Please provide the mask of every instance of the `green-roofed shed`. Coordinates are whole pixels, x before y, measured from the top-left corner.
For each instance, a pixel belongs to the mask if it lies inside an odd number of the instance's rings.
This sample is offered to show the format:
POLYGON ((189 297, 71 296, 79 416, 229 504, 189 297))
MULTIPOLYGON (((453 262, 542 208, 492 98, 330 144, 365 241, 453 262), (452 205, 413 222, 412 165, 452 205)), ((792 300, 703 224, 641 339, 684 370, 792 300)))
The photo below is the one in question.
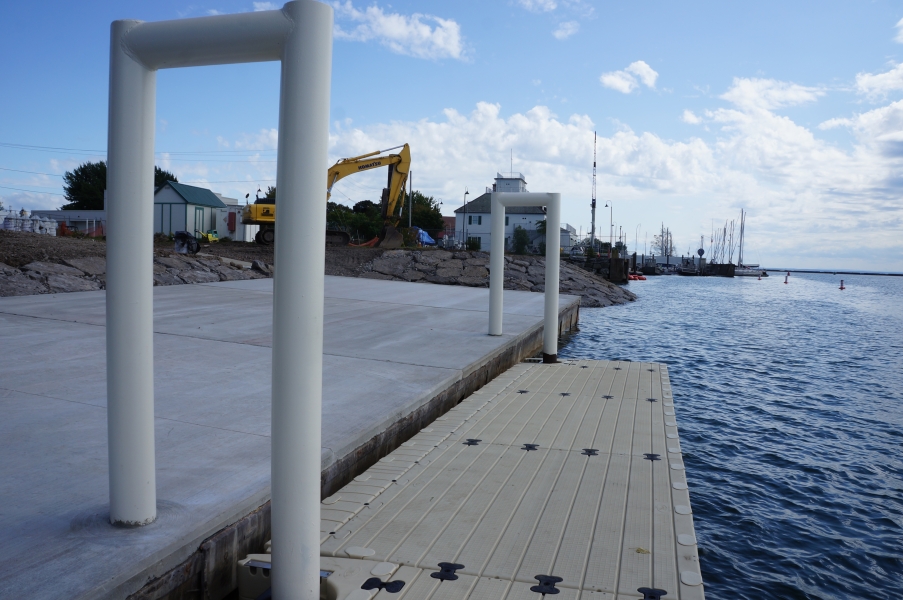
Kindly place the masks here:
POLYGON ((223 209, 228 206, 214 193, 208 189, 169 181, 156 190, 154 196, 154 233, 172 234, 177 231, 186 231, 191 232, 213 230, 217 228, 216 219, 217 209, 223 209))

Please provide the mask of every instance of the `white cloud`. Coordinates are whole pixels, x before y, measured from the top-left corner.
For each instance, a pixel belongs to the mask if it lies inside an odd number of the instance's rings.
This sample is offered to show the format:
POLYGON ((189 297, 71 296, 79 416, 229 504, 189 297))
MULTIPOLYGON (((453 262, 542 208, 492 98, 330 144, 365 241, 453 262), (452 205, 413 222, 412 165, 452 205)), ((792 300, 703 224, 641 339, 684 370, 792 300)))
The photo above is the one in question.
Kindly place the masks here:
POLYGON ((517 0, 517 4, 529 11, 534 12, 549 12, 555 10, 557 7, 557 2, 554 0, 517 0))
POLYGON ((638 87, 638 83, 634 77, 624 71, 613 71, 615 72, 603 73, 600 77, 600 81, 604 86, 622 93, 628 94, 638 87))
MULTIPOLYGON (((359 154, 392 144, 410 143, 419 186, 440 198, 454 198, 467 186, 490 184, 496 170, 508 170, 509 150, 514 148, 514 169, 526 173, 531 189, 584 195, 586 191, 585 170, 592 162, 592 142, 595 125, 587 115, 577 114, 561 119, 546 106, 537 106, 526 112, 504 117, 498 104, 480 102, 468 115, 446 108, 444 120, 396 122, 333 132, 330 143, 330 159, 359 154), (455 170, 449 171, 448 164, 455 164, 455 170)), ((714 170, 714 166, 705 166, 711 153, 702 141, 668 142, 651 133, 638 134, 626 128, 608 138, 600 137, 597 145, 602 178, 609 177, 608 185, 628 190, 634 187, 667 191, 694 189, 706 178, 705 172, 714 170)), ((382 185, 382 175, 373 182, 376 190, 382 185)))
POLYGON ((345 19, 357 24, 346 30, 337 23, 335 33, 337 39, 363 42, 375 40, 396 53, 420 58, 433 59, 449 58, 464 59, 464 47, 459 24, 453 20, 419 13, 415 13, 409 16, 396 13, 387 13, 374 4, 362 10, 355 8, 350 0, 343 3, 339 2, 334 3, 337 21, 345 19))
MULTIPOLYGON (((259 130, 256 134, 245 134, 241 139, 234 142, 234 148, 238 149, 259 150, 276 150, 278 146, 278 129, 273 128, 259 130)), ((228 142, 218 138, 218 144, 228 146, 228 142)))
POLYGON ((579 31, 579 23, 576 21, 567 21, 559 24, 558 28, 553 31, 552 35, 559 40, 563 40, 575 34, 579 31))
POLYGON ((897 34, 894 40, 899 43, 903 43, 903 17, 897 23, 895 27, 898 29, 897 34))
POLYGON ((648 64, 643 61, 636 61, 627 67, 626 71, 636 75, 643 84, 651 88, 655 89, 655 83, 659 74, 651 68, 648 64))
POLYGON ((857 73, 855 86, 858 93, 865 95, 872 99, 881 99, 886 97, 889 92, 899 90, 903 90, 903 62, 894 66, 887 72, 874 74, 870 73, 857 73))
POLYGON ((702 119, 699 117, 692 111, 686 108, 681 116, 681 120, 686 123, 691 124, 698 124, 702 123, 702 119))
POLYGON ((255 12, 271 10, 277 10, 281 7, 272 2, 267 1, 263 2, 253 2, 253 9, 255 12))
POLYGON ((639 87, 640 83, 654 90, 658 74, 648 64, 643 61, 635 61, 629 65, 626 69, 605 73, 600 76, 600 81, 604 86, 627 95, 639 87))
POLYGON ((773 110, 785 107, 798 105, 814 101, 825 94, 823 89, 769 79, 760 79, 734 78, 732 87, 720 97, 744 109, 773 110))
MULTIPOLYGON (((752 259, 776 265, 821 267, 846 266, 868 269, 849 254, 834 254, 834 249, 860 247, 866 238, 868 248, 883 257, 903 257, 898 231, 903 227, 903 176, 903 100, 832 124, 849 128, 856 140, 849 151, 817 137, 814 131, 773 110, 818 99, 822 91, 776 80, 737 79, 722 96, 729 106, 707 110, 704 115, 686 109, 681 117, 685 123, 707 122, 715 136, 707 142, 697 137, 676 141, 621 125, 616 132, 598 137, 599 198, 614 199, 617 223, 644 223, 643 213, 653 212, 695 245, 701 232, 709 233, 710 218, 732 218, 742 205, 753 215, 747 229, 752 259)), ((597 127, 587 115, 556 116, 548 107, 537 106, 527 112, 504 116, 498 104, 480 103, 468 115, 448 108, 443 119, 397 122, 334 131, 330 141, 331 160, 405 142, 411 144, 419 188, 457 206, 465 185, 479 189, 491 182, 496 170, 508 170, 509 149, 514 148, 515 170, 525 172, 531 191, 560 191, 565 199, 564 220, 585 226, 586 217, 582 202, 590 185, 587 166, 592 164, 592 133, 597 127)), ((364 189, 382 189, 382 174, 365 184, 363 175, 343 192, 357 200, 374 196, 360 195, 364 189)), ((881 258, 896 263, 895 268, 903 271, 903 258, 881 258)))
MULTIPOLYGON (((708 234, 711 219, 734 218, 742 205, 751 215, 747 223, 748 259, 772 266, 875 268, 903 270, 903 203, 903 99, 859 114, 828 119, 817 128, 808 128, 775 111, 784 107, 817 101, 823 90, 775 80, 737 78, 709 110, 683 111, 683 122, 707 124, 713 137, 673 140, 623 124, 598 138, 598 198, 614 201, 614 220, 632 230, 639 223, 664 221, 675 231, 682 250, 689 241, 697 245, 700 232, 708 234), (848 150, 818 137, 820 129, 847 127, 853 141, 848 150)), ((544 105, 506 116, 498 104, 480 102, 469 113, 447 108, 441 118, 379 123, 360 127, 347 122, 331 130, 328 161, 410 142, 418 189, 443 200, 446 215, 459 206, 465 185, 472 194, 491 184, 496 171, 508 170, 510 149, 514 148, 514 169, 525 173, 531 191, 555 191, 563 193, 563 220, 585 228, 588 220, 587 195, 591 185, 592 139, 597 126, 587 114, 557 115, 544 105)), ((212 188, 234 198, 275 183, 274 153, 278 138, 276 129, 266 128, 231 140, 217 140, 225 147, 250 151, 251 162, 199 164, 187 169, 178 163, 177 175, 185 181, 242 180, 248 183, 227 184, 211 183, 212 188)), ((385 182, 385 172, 370 172, 344 180, 336 186, 334 201, 376 200, 385 182)), ((47 208, 61 204, 61 197, 24 196, 0 189, 5 205, 47 208)), ((59 184, 11 178, 0 185, 19 187, 59 184)), ((36 171, 60 172, 70 166, 32 167, 36 171)), ((636 72, 624 70, 638 86, 644 85, 636 72)))

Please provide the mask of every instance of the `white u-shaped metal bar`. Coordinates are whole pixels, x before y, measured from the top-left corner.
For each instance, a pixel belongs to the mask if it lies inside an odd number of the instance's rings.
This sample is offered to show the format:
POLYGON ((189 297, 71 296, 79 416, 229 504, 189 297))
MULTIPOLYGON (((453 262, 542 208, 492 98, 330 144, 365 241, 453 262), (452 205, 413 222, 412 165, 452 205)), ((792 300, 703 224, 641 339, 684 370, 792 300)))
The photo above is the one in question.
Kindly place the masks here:
POLYGON ((154 139, 156 76, 157 69, 276 60, 282 61, 277 172, 279 213, 274 259, 281 266, 274 280, 272 400, 272 488, 273 596, 279 600, 319 598, 319 517, 325 238, 322 170, 327 161, 333 10, 329 5, 311 0, 287 2, 281 10, 148 23, 126 20, 111 24, 111 43, 107 185, 109 191, 107 251, 107 387, 111 523, 122 525, 145 525, 156 519, 154 420, 152 266, 154 139))
POLYGON ((491 207, 490 286, 489 335, 502 335, 503 328, 504 252, 505 245, 504 234, 505 206, 543 206, 547 207, 546 218, 546 232, 543 352, 544 362, 556 362, 557 356, 559 290, 559 267, 560 193, 551 193, 493 192, 490 196, 491 207), (549 243, 553 235, 556 242, 549 243))

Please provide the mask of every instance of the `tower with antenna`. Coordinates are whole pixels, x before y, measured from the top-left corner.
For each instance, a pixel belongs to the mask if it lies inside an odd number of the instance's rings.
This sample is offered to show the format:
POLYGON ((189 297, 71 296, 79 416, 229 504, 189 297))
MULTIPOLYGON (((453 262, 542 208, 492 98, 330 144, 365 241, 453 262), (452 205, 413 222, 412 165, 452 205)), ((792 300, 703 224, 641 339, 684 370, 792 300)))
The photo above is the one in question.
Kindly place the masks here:
POLYGON ((594 145, 593 160, 592 183, 591 212, 591 223, 590 246, 595 253, 595 224, 596 202, 596 132, 594 132, 594 145))

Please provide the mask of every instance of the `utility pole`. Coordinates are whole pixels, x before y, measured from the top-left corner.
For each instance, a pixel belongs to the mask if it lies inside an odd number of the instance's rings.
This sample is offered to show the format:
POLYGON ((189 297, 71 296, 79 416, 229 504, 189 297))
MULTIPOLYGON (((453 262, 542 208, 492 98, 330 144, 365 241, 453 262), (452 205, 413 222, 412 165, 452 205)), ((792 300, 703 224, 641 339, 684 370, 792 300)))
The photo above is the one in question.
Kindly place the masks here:
POLYGON ((596 204, 596 132, 594 132, 594 147, 593 160, 592 183, 591 214, 591 225, 590 246, 595 253, 595 226, 596 204))

